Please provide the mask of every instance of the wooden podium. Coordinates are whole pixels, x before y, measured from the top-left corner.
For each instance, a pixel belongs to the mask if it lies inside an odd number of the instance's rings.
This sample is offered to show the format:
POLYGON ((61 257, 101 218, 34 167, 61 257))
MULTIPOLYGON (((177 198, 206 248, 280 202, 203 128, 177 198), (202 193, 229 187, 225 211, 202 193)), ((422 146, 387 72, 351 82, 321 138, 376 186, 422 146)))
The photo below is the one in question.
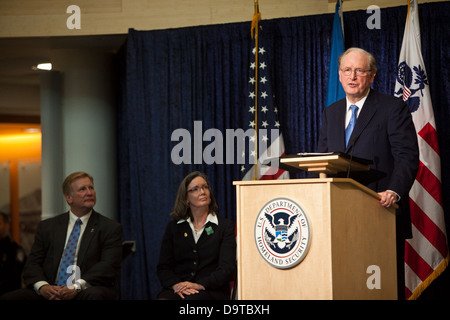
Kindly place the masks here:
MULTIPOLYGON (((381 207, 378 194, 353 180, 345 178, 319 178, 311 179, 235 181, 237 197, 237 239, 238 283, 237 298, 245 300, 336 299, 397 299, 396 241, 395 220, 395 209, 381 207), (277 255, 271 257, 268 253, 269 249, 276 248, 274 238, 270 236, 270 230, 263 231, 263 236, 257 236, 261 226, 266 227, 270 225, 269 221, 263 221, 265 215, 262 209, 269 214, 278 204, 270 202, 287 200, 296 203, 302 209, 309 226, 309 237, 307 247, 303 252, 303 260, 292 267, 282 268, 274 266, 278 262, 277 255), (263 245, 264 236, 268 242, 263 245)), ((302 244, 286 237, 290 245, 304 246, 306 242, 302 244)), ((286 224, 287 219, 281 220, 279 225, 286 224)))

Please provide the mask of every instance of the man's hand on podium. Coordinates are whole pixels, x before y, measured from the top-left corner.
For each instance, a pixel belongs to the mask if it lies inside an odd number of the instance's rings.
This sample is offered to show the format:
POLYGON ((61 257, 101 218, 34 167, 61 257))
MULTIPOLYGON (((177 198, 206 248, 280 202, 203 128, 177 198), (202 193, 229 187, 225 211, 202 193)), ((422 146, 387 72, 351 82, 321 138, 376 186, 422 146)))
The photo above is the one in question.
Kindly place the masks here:
POLYGON ((380 200, 380 204, 385 207, 389 207, 394 204, 399 200, 399 198, 398 194, 390 190, 388 190, 386 191, 377 193, 381 196, 380 200))

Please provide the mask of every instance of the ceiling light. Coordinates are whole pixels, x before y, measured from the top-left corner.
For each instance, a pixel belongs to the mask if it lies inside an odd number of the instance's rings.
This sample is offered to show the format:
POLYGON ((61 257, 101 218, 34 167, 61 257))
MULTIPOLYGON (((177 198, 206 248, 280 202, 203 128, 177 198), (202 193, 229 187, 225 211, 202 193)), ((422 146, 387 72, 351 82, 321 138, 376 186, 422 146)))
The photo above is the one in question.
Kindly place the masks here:
POLYGON ((40 129, 38 128, 26 128, 22 130, 26 133, 36 133, 40 132, 40 129))
POLYGON ((37 69, 42 70, 52 70, 52 64, 50 63, 42 63, 37 65, 37 69))

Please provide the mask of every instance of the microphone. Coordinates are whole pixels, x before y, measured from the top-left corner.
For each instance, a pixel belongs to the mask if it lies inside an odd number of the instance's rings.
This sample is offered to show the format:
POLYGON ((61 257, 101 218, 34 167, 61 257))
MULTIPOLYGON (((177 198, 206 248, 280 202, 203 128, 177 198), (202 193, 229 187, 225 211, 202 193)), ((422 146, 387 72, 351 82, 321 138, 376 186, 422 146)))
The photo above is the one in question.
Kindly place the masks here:
POLYGON ((352 161, 354 149, 355 149, 356 141, 358 140, 359 136, 360 135, 356 136, 351 140, 350 147, 347 149, 349 150, 351 149, 350 157, 349 159, 349 163, 347 171, 347 178, 349 178, 350 174, 352 161))

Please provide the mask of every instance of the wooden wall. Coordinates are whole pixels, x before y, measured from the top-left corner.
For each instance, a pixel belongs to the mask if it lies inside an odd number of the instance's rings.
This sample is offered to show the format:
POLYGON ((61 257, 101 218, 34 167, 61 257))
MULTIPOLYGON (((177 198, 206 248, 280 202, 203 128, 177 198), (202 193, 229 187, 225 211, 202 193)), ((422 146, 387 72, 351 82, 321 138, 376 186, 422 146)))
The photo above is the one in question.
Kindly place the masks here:
MULTIPOLYGON (((0 38, 19 37, 36 37, 49 36, 126 34, 129 28, 140 30, 164 29, 199 25, 216 24, 233 22, 250 21, 254 11, 254 0, 69 0, 1 0, 0 5, 0 38), (81 29, 68 29, 66 22, 73 12, 67 13, 67 8, 71 5, 77 5, 80 9, 80 23, 81 29)), ((334 12, 335 0, 259 0, 260 11, 263 19, 267 19, 327 13, 334 12)), ((377 5, 379 8, 406 5, 407 0, 345 0, 343 5, 344 11, 349 11, 365 9, 370 5, 377 5)), ((418 3, 440 1, 444 0, 423 0, 418 3)))

